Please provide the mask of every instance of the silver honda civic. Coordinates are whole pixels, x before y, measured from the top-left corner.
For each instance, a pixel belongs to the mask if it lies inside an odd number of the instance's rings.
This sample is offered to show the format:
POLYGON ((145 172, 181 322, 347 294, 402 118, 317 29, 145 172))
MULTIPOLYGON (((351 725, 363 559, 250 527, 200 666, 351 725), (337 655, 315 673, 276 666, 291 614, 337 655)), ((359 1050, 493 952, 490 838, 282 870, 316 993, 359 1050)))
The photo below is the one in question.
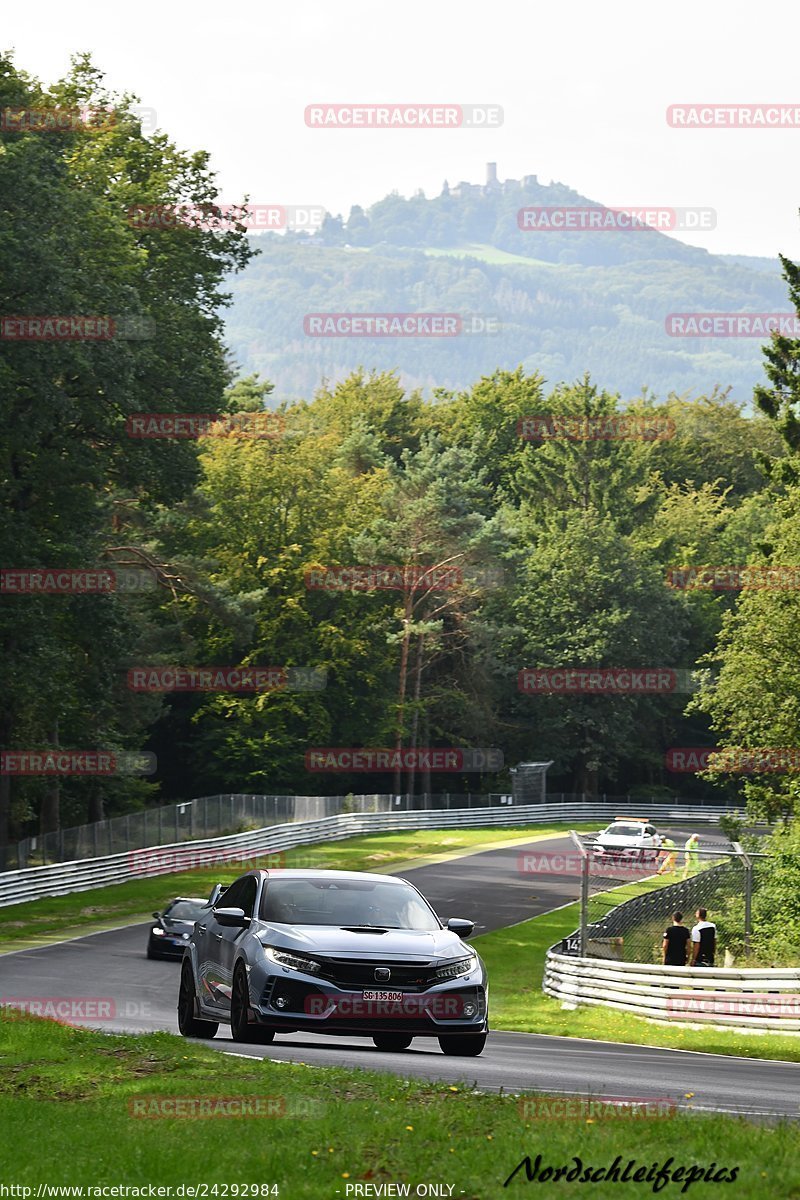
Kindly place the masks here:
POLYGON ((234 1041, 270 1043, 277 1033, 308 1032, 371 1037, 380 1050, 405 1050, 415 1036, 436 1036, 445 1055, 480 1055, 488 1030, 488 988, 484 963, 464 939, 472 934, 474 922, 452 917, 444 926, 420 892, 407 881, 387 875, 327 870, 255 870, 242 875, 196 925, 183 955, 178 1005, 179 1032, 188 1037, 214 1037, 220 1023, 229 1023, 234 1041))

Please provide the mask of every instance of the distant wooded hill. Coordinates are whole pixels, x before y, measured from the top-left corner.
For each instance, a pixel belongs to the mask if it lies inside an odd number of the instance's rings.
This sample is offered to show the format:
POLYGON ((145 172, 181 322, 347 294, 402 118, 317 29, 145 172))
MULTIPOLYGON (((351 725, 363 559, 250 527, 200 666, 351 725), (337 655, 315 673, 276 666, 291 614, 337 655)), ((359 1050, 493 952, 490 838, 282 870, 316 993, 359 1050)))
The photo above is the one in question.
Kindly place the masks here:
POLYGON ((628 397, 647 387, 657 394, 709 391, 714 385, 731 386, 733 398, 747 401, 762 372, 758 339, 669 337, 664 327, 668 314, 678 312, 789 311, 778 260, 731 255, 718 257, 649 228, 623 232, 521 230, 516 216, 522 207, 584 206, 597 204, 562 184, 542 185, 531 175, 524 180, 485 185, 459 184, 434 198, 389 196, 365 210, 355 205, 347 219, 328 216, 318 234, 262 234, 252 239, 262 252, 230 285, 234 301, 227 318, 227 339, 239 368, 274 379, 276 398, 309 396, 324 378, 335 383, 357 367, 397 368, 406 387, 461 389, 498 367, 539 370, 550 383, 574 379, 589 371, 599 383, 628 397), (470 313, 493 318, 496 333, 440 338, 311 337, 304 332, 304 315, 314 312, 422 312, 470 313))

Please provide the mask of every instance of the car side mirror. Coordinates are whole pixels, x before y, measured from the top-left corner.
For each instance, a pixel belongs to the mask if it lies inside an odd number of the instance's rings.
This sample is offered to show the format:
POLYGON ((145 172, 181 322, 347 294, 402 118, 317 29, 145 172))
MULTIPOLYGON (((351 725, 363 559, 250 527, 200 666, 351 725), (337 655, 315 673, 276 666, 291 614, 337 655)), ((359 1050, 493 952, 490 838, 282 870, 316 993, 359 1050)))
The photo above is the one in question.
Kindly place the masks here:
POLYGON ((463 938, 468 938, 473 932, 475 927, 474 922, 465 919, 457 918, 450 918, 447 922, 447 929, 452 932, 463 938))
POLYGON ((157 911, 153 911, 152 915, 156 920, 160 920, 161 916, 161 913, 157 911))
POLYGON ((217 923, 225 927, 236 928, 244 928, 250 924, 250 918, 246 917, 243 909, 234 907, 229 908, 218 908, 214 910, 213 914, 217 923))

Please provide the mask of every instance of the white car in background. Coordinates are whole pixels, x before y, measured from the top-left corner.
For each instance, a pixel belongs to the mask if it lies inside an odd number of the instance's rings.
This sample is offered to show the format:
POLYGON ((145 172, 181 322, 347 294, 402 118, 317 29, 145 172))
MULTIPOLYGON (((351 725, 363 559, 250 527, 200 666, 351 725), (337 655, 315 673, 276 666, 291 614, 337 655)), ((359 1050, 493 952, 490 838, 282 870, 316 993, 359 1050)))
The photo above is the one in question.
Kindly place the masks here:
POLYGON ((655 859, 661 846, 662 840, 654 825, 646 819, 619 817, 597 836, 594 848, 595 854, 600 858, 615 860, 637 858, 642 860, 655 859))

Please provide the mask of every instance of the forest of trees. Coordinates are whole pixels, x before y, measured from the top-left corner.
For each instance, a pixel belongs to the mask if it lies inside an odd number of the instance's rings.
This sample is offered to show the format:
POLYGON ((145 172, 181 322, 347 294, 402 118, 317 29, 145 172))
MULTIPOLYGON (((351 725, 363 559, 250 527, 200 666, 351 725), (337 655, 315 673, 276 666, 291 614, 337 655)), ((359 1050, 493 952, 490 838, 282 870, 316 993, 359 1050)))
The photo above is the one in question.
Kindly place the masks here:
MULTIPOLYGON (((153 584, 139 591, 67 595, 3 595, 0 606, 3 676, 0 716, 1 747, 147 750, 157 755, 158 771, 146 777, 0 777, 0 846, 37 827, 46 830, 158 802, 220 792, 327 793, 403 790, 508 790, 508 772, 473 777, 311 774, 304 757, 311 747, 498 747, 507 763, 551 759, 550 788, 562 791, 697 795, 720 788, 772 817, 797 807, 798 773, 678 775, 664 766, 669 747, 800 747, 800 589, 679 587, 668 584, 670 569, 695 566, 800 566, 800 343, 776 336, 765 349, 765 371, 753 411, 720 387, 702 395, 623 398, 583 372, 553 386, 523 366, 489 371, 464 388, 438 387, 427 397, 369 360, 340 381, 311 388, 305 400, 277 401, 269 378, 242 376, 226 350, 223 321, 227 281, 255 252, 244 231, 185 226, 156 232, 134 228, 125 216, 131 204, 213 203, 217 191, 206 155, 181 153, 163 133, 144 138, 128 98, 107 95, 92 64, 79 60, 67 80, 47 90, 0 58, 0 107, 112 108, 117 119, 54 135, 5 131, 0 142, 0 194, 15 235, 0 232, 2 314, 109 314, 150 319, 152 337, 0 343, 3 507, 0 562, 10 568, 136 568, 153 584), (245 692, 138 693, 128 685, 133 666, 312 667, 326 686, 245 692), (691 691, 622 696, 525 694, 517 685, 523 668, 663 668, 691 674, 691 691), (397 590, 309 588, 308 573, 357 564, 460 568, 459 578, 446 590, 414 585, 411 571, 397 590), (533 415, 602 421, 622 412, 670 430, 672 437, 524 440, 518 422, 533 415), (259 437, 240 419, 217 425, 202 439, 130 437, 129 417, 143 413, 259 413, 267 408, 281 417, 259 437)), ((800 270, 783 260, 790 303, 800 308, 800 270)))

